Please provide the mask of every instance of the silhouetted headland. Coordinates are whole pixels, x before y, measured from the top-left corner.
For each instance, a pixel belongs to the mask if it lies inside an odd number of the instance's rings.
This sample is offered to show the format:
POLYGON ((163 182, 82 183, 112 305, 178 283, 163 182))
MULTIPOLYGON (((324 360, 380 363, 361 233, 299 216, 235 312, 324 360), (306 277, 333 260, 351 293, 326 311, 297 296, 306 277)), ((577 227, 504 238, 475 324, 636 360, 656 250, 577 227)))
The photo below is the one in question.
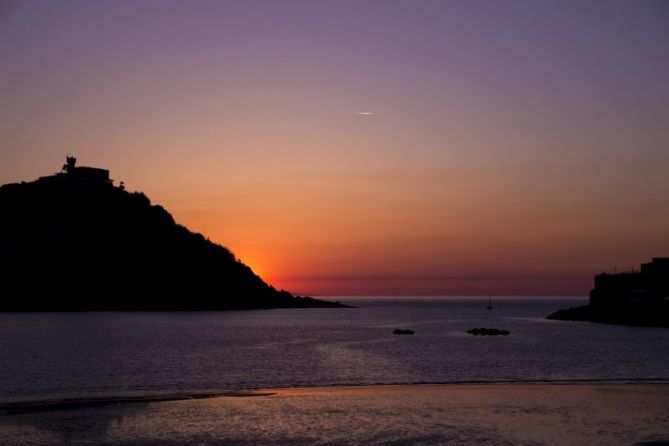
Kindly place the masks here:
POLYGON ((122 183, 116 188, 105 169, 76 166, 76 159, 69 156, 62 172, 30 182, 2 185, 0 190, 0 278, 3 288, 0 311, 189 310, 218 310, 315 307, 346 307, 342 304, 293 295, 285 291, 278 291, 266 283, 227 249, 176 223, 171 215, 159 205, 153 205, 143 193, 126 191, 122 183))
POLYGON ((587 321, 618 324, 669 327, 669 258, 653 258, 651 262, 642 264, 639 271, 616 273, 602 273, 595 276, 595 286, 590 292, 589 305, 560 310, 548 316, 548 319, 587 321))

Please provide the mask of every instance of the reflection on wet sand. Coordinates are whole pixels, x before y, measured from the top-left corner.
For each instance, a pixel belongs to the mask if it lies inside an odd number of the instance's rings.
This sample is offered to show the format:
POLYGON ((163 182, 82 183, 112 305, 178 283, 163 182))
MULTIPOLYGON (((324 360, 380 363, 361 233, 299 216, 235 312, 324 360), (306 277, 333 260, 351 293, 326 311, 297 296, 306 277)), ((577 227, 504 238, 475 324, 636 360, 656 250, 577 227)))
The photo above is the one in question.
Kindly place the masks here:
POLYGON ((274 394, 252 398, 222 397, 86 407, 57 409, 35 413, 16 413, 0 416, 0 444, 69 445, 92 444, 109 445, 332 444, 411 444, 496 445, 541 444, 560 445, 661 444, 669 439, 669 385, 565 385, 426 385, 272 390, 274 394))
POLYGON ((275 393, 267 391, 224 391, 220 392, 192 393, 86 398, 77 398, 37 401, 24 401, 0 404, 0 439, 4 439, 3 433, 6 428, 8 433, 13 432, 16 437, 8 435, 6 441, 0 441, 0 444, 53 444, 67 445, 91 442, 106 441, 109 432, 123 430, 124 419, 138 419, 143 412, 150 409, 149 403, 200 400, 208 398, 233 397, 256 397, 269 396, 275 393))
POLYGON ((123 429, 124 420, 140 416, 147 406, 143 405, 123 405, 101 408, 55 410, 47 413, 16 413, 9 415, 0 416, 0 443, 11 445, 33 444, 40 445, 73 445, 85 443, 95 439, 103 441, 108 437, 108 433, 123 429))

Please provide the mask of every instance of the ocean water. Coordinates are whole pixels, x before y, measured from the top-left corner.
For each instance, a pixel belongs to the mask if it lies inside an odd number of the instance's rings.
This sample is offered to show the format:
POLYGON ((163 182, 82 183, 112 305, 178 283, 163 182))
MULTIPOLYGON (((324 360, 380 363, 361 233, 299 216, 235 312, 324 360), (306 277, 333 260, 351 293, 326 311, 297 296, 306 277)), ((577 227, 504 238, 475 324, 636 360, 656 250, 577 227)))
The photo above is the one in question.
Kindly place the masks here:
POLYGON ((62 398, 149 395, 246 389, 388 384, 510 382, 669 382, 669 329, 546 320, 544 316, 558 309, 585 303, 585 299, 525 298, 495 298, 490 312, 485 308, 487 301, 481 298, 341 299, 357 307, 350 309, 301 309, 225 312, 194 312, 30 313, 0 314, 0 402, 49 400, 62 398), (475 326, 510 330, 510 336, 484 337, 465 333, 475 326), (393 335, 395 328, 415 330, 415 335, 393 335))

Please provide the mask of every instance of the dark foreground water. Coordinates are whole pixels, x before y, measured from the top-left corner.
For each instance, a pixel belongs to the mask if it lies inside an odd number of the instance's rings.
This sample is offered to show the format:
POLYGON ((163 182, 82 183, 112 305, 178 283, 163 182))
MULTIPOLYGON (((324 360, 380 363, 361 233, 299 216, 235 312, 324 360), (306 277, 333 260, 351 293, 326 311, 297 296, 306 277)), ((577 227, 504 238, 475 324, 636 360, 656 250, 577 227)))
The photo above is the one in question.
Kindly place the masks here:
POLYGON ((0 402, 100 396, 147 395, 241 389, 415 383, 601 381, 644 382, 669 382, 669 329, 544 320, 546 315, 558 309, 585 303, 583 299, 494 299, 494 310, 485 310, 485 300, 472 298, 422 299, 350 299, 356 309, 311 309, 191 313, 161 313, 149 312, 0 314, 0 402), (511 336, 475 337, 464 333, 475 326, 510 330, 511 336), (399 336, 392 333, 395 328, 416 330, 414 336, 399 336))

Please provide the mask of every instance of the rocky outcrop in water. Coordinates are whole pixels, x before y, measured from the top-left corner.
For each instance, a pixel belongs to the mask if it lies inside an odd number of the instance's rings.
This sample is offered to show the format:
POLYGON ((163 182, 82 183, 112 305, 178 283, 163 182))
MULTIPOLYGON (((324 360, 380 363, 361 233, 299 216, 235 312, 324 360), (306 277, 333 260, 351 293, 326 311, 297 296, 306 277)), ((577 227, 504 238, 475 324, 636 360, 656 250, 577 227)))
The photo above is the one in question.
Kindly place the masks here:
POLYGON ((475 336, 488 336, 509 335, 510 331, 493 328, 474 328, 467 331, 467 333, 471 334, 475 336))

